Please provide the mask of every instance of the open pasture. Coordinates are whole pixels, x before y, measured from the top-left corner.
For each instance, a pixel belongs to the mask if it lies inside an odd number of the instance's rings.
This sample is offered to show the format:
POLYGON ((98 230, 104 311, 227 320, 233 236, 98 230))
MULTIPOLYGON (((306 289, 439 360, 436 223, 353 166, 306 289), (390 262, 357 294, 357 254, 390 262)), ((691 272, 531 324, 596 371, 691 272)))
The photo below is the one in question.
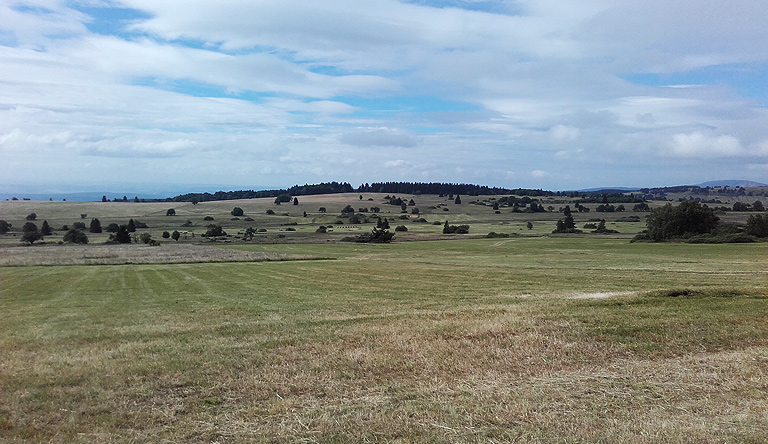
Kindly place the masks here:
POLYGON ((0 276, 0 439, 4 442, 484 442, 765 442, 768 430, 768 244, 731 245, 629 244, 625 239, 527 237, 502 239, 460 239, 375 245, 339 244, 230 245, 229 250, 331 258, 337 260, 184 264, 1 267, 0 276))

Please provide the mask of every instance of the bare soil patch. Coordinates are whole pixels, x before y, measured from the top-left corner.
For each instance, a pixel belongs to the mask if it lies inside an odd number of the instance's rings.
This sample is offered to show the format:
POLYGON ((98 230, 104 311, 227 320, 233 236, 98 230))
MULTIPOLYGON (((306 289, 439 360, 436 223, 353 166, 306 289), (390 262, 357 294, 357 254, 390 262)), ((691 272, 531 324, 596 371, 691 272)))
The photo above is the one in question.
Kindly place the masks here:
POLYGON ((213 246, 185 244, 165 244, 158 246, 127 244, 125 245, 51 245, 0 247, 0 266, 61 265, 96 265, 141 264, 193 263, 216 262, 239 262, 281 260, 296 260, 313 259, 313 256, 258 252, 253 252, 221 248, 213 246))

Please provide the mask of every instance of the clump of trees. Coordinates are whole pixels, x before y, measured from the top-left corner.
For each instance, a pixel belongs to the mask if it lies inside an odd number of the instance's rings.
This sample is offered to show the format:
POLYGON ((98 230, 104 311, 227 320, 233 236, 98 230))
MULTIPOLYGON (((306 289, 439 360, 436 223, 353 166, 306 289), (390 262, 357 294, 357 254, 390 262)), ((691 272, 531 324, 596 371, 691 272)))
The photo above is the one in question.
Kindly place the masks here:
POLYGON ((768 214, 764 215, 750 215, 746 223, 744 230, 746 234, 759 238, 768 238, 768 214))
POLYGON ((374 227, 370 233, 364 233, 354 238, 346 238, 343 240, 352 240, 358 243, 387 243, 391 242, 394 237, 394 233, 392 233, 385 229, 374 227))
POLYGON ((647 229, 636 236, 633 240, 643 240, 657 242, 667 241, 673 239, 688 239, 696 235, 711 234, 718 226, 719 218, 714 214, 714 210, 695 201, 685 201, 676 206, 669 204, 652 210, 647 219, 647 229))
POLYGON ((238 207, 234 207, 231 213, 232 216, 239 217, 244 215, 244 212, 242 208, 238 207))
POLYGON ((443 234, 469 234, 470 225, 450 225, 446 219, 443 229, 443 234))
POLYGON ((571 211, 570 206, 566 205, 563 212, 564 217, 558 220, 556 226, 555 230, 553 230, 553 233, 580 233, 581 231, 576 228, 574 219, 571 211))

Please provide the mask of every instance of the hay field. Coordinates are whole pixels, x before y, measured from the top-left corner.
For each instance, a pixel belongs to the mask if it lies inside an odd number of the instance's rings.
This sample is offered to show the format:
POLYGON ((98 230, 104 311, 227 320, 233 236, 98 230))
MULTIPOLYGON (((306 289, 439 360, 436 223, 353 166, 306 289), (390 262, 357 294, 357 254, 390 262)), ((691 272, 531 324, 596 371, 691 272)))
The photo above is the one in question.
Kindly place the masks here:
POLYGON ((223 251, 336 258, 330 261, 313 261, 0 267, 0 441, 72 443, 119 442, 383 442, 424 443, 581 442, 674 443, 766 442, 768 431, 768 244, 733 245, 629 244, 625 239, 525 237, 504 239, 468 239, 396 243, 388 245, 310 244, 232 245, 223 251))

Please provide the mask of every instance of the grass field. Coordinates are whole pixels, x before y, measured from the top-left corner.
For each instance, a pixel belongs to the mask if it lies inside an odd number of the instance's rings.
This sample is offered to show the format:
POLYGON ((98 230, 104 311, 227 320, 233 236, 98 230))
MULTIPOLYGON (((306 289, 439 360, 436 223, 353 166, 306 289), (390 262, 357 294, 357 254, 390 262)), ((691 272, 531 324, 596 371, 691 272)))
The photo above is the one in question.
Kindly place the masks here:
POLYGON ((504 239, 459 239, 367 245, 328 242, 226 246, 239 252, 329 258, 334 260, 175 264, 0 267, 0 442, 291 442, 501 443, 506 442, 670 442, 766 442, 768 431, 768 245, 629 244, 626 239, 595 237, 519 237, 504 239))

